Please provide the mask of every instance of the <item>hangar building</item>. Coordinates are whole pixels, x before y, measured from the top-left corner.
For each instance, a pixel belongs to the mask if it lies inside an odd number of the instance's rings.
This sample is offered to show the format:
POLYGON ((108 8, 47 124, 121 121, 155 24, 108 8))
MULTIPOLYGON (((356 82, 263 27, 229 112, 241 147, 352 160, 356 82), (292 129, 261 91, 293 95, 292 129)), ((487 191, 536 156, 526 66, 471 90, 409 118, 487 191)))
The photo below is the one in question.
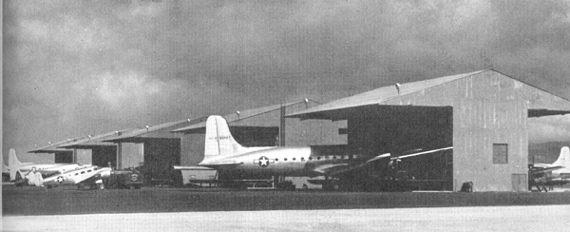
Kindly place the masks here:
POLYGON ((473 182, 473 191, 528 191, 528 118, 570 113, 570 101, 501 73, 494 70, 483 70, 475 72, 437 78, 416 82, 386 86, 287 115, 294 118, 311 119, 347 120, 348 148, 350 152, 368 151, 378 153, 400 151, 417 148, 428 149, 449 146, 453 146, 452 154, 448 157, 443 156, 438 164, 424 164, 432 170, 421 170, 417 175, 425 175, 428 179, 435 175, 449 181, 449 190, 458 191, 464 182, 473 182), (439 169, 445 170, 431 175, 439 169))

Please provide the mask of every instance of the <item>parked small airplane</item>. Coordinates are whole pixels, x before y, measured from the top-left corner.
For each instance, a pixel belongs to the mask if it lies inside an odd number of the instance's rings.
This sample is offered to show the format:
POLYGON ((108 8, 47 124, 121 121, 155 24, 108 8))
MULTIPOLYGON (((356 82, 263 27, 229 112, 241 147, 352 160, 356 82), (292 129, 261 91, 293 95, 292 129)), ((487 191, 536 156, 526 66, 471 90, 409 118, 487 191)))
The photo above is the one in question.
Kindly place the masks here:
POLYGON ((103 183, 100 180, 110 177, 112 169, 109 167, 101 167, 89 165, 85 165, 74 169, 61 172, 55 172, 50 175, 45 176, 41 174, 34 168, 26 174, 19 171, 19 177, 16 181, 16 186, 24 186, 22 185, 54 187, 61 185, 87 185, 92 186, 97 183, 103 183))
MULTIPOLYGON (((534 183, 537 187, 540 192, 541 190, 539 184, 552 186, 553 185, 570 183, 570 148, 566 146, 561 148, 560 154, 558 158, 555 162, 551 164, 541 163, 536 163, 532 165, 530 169, 531 179, 531 184, 534 180, 534 183)), ((546 190, 546 187, 543 188, 546 190)))
POLYGON ((226 121, 222 116, 210 116, 207 120, 206 126, 204 159, 196 166, 173 166, 178 170, 194 170, 215 169, 221 172, 230 173, 234 176, 253 178, 277 176, 299 176, 314 177, 318 176, 333 177, 342 175, 349 172, 363 168, 377 161, 387 159, 394 161, 415 156, 428 154, 453 149, 448 147, 427 151, 418 152, 395 157, 389 153, 377 155, 370 155, 360 154, 356 155, 334 154, 329 146, 285 147, 244 147, 233 139, 226 121))
POLYGON ((63 172, 81 167, 81 165, 77 164, 58 163, 46 164, 40 164, 28 162, 24 163, 19 161, 16 155, 16 151, 10 148, 9 153, 8 167, 10 175, 10 181, 15 181, 19 172, 22 173, 26 173, 32 171, 35 167, 35 170, 43 175, 48 175, 59 172, 63 172))

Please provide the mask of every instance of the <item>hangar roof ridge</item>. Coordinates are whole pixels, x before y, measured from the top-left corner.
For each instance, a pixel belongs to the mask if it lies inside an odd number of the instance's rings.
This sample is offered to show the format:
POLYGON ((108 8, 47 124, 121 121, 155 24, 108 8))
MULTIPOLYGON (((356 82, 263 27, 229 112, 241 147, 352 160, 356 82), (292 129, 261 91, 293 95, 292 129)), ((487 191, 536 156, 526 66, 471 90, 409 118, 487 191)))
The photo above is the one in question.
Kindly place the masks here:
POLYGON ((339 99, 301 111, 289 114, 285 117, 299 117, 303 115, 319 112, 335 110, 345 108, 349 108, 377 104, 396 98, 410 94, 446 83, 454 81, 491 70, 489 69, 472 72, 446 76, 424 80, 393 85, 385 86, 347 97, 339 99))
POLYGON ((114 135, 119 136, 123 133, 125 132, 135 130, 133 129, 122 129, 124 130, 120 130, 108 132, 92 136, 82 137, 84 138, 79 139, 68 144, 65 144, 57 146, 59 148, 71 148, 78 147, 83 145, 87 145, 96 146, 94 145, 103 146, 114 146, 114 144, 105 144, 105 142, 103 142, 103 139, 110 137, 114 135))
MULTIPOLYGON (((232 113, 223 116, 226 120, 229 123, 241 121, 246 119, 268 113, 280 109, 282 105, 286 107, 292 106, 303 103, 313 102, 318 104, 322 104, 311 99, 306 98, 300 101, 290 102, 283 104, 278 104, 240 111, 236 111, 232 113)), ((200 118, 201 120, 190 125, 185 127, 176 129, 170 132, 177 133, 184 133, 198 128, 202 128, 206 126, 206 122, 207 116, 203 116, 205 117, 200 118)))
POLYGON ((168 122, 151 126, 147 126, 143 128, 139 128, 123 134, 114 138, 107 139, 101 141, 105 142, 112 142, 121 140, 129 138, 137 137, 148 133, 167 128, 175 126, 186 123, 190 123, 194 120, 197 120, 195 119, 185 119, 183 120, 168 122))
MULTIPOLYGON (((51 143, 48 145, 28 151, 28 153, 51 153, 57 151, 65 151, 71 148, 75 145, 79 145, 85 143, 99 141, 103 138, 108 137, 116 133, 117 131, 112 132, 108 132, 95 135, 91 136, 92 135, 83 136, 51 143)), ((124 129, 118 131, 118 132, 122 132, 127 131, 133 129, 124 129)))

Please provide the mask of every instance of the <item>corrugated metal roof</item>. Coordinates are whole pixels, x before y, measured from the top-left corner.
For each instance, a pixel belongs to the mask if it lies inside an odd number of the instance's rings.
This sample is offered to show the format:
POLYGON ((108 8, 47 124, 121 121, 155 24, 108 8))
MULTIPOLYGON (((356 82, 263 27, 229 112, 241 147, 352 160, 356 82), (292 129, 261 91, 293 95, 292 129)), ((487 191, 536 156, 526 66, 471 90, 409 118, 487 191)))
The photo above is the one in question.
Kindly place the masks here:
POLYGON ((371 105, 376 105, 386 101, 425 89, 463 78, 486 71, 487 70, 480 70, 480 71, 437 78, 422 81, 406 83, 395 85, 387 86, 376 89, 352 96, 340 99, 304 110, 296 113, 288 114, 287 117, 298 117, 300 118, 307 114, 318 113, 328 111, 357 107, 371 105))
POLYGON ((123 130, 115 131, 97 135, 93 136, 84 137, 80 139, 78 139, 73 142, 64 144, 58 146, 56 147, 63 148, 82 148, 98 146, 116 146, 115 144, 107 142, 102 142, 106 139, 109 139, 109 137, 116 136, 120 136, 124 133, 132 130, 134 129, 125 129, 123 130))
POLYGON ((116 137, 104 139, 103 142, 119 142, 122 140, 131 139, 129 138, 139 137, 144 135, 158 130, 165 129, 170 127, 174 127, 194 122, 199 119, 187 119, 183 120, 165 123, 153 126, 147 126, 144 128, 133 130, 116 137))
POLYGON ((28 153, 50 153, 59 152, 70 151, 67 149, 58 148, 58 146, 62 146, 60 145, 71 143, 80 139, 85 138, 83 137, 79 137, 77 138, 64 140, 62 141, 51 143, 50 144, 33 150, 28 151, 28 153))
MULTIPOLYGON (((282 105, 280 104, 273 105, 259 108, 258 108, 241 111, 237 111, 233 113, 223 116, 229 124, 230 123, 239 121, 256 116, 274 111, 280 109, 282 105)), ((207 117, 203 117, 195 123, 189 126, 177 129, 172 131, 178 133, 187 133, 193 130, 203 128, 206 126, 207 117)), ((308 99, 303 99, 302 101, 286 103, 284 106, 287 107, 293 106, 299 104, 313 102, 317 103, 318 102, 308 99)))

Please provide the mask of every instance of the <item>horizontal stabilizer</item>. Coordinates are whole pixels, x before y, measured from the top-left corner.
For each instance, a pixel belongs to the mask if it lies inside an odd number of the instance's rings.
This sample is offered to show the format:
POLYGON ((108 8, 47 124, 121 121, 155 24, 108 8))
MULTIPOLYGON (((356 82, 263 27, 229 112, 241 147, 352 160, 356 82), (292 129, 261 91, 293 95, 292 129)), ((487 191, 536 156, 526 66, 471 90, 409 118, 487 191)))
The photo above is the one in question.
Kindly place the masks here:
POLYGON ((201 166, 174 166, 172 167, 176 170, 216 170, 211 168, 201 166))

